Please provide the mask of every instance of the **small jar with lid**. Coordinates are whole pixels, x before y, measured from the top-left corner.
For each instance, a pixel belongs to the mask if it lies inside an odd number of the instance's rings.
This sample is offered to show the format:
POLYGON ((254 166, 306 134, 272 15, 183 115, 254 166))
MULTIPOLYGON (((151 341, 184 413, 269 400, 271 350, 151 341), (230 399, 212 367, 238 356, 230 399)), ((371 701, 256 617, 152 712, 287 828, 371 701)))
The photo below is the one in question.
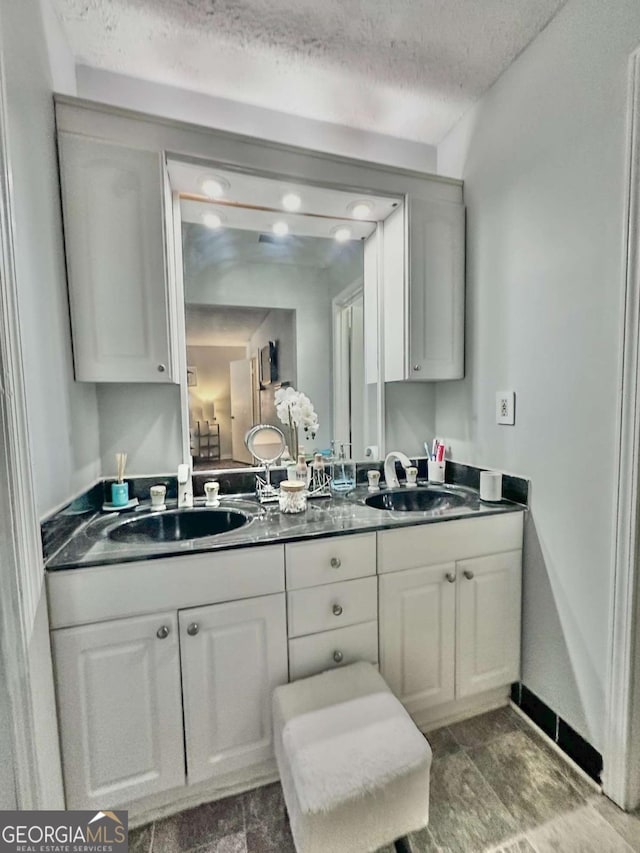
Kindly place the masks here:
POLYGON ((285 480, 281 482, 279 489, 279 507, 281 512, 287 514, 296 514, 304 512, 307 508, 307 496, 306 483, 300 480, 285 480))

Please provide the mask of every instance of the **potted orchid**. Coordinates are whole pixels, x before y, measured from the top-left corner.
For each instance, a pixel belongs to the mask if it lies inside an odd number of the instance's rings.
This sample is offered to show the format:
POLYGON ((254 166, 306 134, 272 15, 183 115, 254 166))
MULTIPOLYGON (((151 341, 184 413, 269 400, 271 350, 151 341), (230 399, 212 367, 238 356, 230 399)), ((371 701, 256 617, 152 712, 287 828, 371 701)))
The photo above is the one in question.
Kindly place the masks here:
POLYGON ((300 440, 299 429, 303 429, 305 437, 314 438, 319 428, 318 416, 310 399, 303 393, 290 386, 278 389, 275 394, 274 399, 279 420, 289 428, 290 438, 290 452, 294 460, 298 458, 300 440))

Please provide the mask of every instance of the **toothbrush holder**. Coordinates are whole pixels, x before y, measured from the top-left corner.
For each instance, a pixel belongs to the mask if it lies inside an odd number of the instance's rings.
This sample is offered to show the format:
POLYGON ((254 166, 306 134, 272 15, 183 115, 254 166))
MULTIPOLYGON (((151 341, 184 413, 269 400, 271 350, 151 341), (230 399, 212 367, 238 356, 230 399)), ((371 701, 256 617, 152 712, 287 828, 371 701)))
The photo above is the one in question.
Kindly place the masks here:
POLYGON ((442 461, 428 460, 428 478, 430 483, 444 484, 445 480, 445 475, 446 461, 442 461))

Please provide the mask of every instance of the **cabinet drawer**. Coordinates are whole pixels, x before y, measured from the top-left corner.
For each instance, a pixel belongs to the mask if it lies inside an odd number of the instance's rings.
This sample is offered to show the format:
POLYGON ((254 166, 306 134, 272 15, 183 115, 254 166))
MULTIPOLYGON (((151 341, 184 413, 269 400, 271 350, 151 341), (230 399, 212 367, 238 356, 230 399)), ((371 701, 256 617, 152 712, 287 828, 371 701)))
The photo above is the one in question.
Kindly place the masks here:
POLYGON ((326 670, 358 661, 368 661, 377 665, 378 659, 378 627, 376 621, 333 630, 310 636, 289 640, 289 668, 291 681, 309 676, 326 670))
POLYGON ((377 577, 372 577, 340 583, 330 584, 313 588, 293 591, 288 593, 288 637, 301 636, 377 619, 377 577))
POLYGON ((378 533, 378 571, 382 573, 427 567, 486 555, 522 549, 523 533, 523 512, 511 512, 500 515, 464 519, 384 531, 378 533))
POLYGON ((286 577, 287 589, 297 589, 368 576, 376 574, 376 534, 372 533, 358 535, 334 537, 317 541, 292 543, 285 546, 286 577))

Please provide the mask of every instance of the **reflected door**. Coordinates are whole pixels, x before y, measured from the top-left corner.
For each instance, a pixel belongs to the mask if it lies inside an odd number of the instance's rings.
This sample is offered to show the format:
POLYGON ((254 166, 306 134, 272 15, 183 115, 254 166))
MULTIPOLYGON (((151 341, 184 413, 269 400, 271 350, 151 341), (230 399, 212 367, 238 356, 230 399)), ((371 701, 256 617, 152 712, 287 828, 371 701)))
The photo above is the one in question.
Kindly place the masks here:
POLYGON ((248 465, 252 464, 253 459, 246 447, 244 441, 247 432, 253 425, 253 390, 251 360, 247 359, 230 362, 230 391, 231 425, 232 458, 238 462, 242 462, 248 465))
POLYGON ((366 391, 365 376, 364 321, 364 303, 363 296, 361 292, 351 307, 350 375, 350 409, 352 457, 356 459, 364 459, 365 447, 364 435, 365 413, 365 395, 366 391))

